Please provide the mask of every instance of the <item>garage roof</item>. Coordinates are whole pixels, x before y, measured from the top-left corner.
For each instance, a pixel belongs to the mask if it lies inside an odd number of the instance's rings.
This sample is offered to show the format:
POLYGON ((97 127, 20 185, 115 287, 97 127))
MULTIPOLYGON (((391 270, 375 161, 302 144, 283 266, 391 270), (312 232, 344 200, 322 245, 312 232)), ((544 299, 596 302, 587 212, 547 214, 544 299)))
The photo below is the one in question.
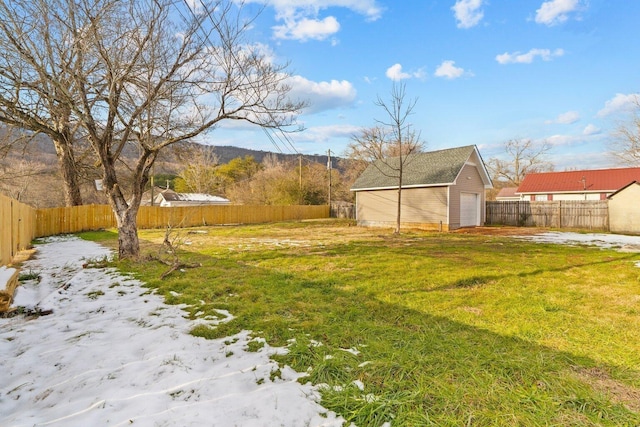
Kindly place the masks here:
MULTIPOLYGON (((475 144, 461 147, 407 155, 403 168, 403 187, 441 186, 454 184, 459 173, 467 162, 473 162, 472 156, 475 152, 480 164, 476 165, 485 185, 491 187, 491 181, 475 144)), ((378 160, 369 165, 352 186, 351 191, 357 191, 379 189, 390 189, 398 187, 398 169, 400 158, 395 157, 382 160, 378 160)))

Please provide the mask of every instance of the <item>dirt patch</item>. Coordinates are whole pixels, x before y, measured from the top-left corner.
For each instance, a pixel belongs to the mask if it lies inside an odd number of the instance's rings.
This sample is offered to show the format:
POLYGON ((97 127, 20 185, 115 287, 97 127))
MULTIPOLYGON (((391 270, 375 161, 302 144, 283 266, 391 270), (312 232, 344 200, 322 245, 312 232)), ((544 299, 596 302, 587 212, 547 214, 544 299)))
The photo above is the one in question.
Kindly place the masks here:
POLYGON ((577 378, 590 386, 594 389, 608 395, 615 402, 623 404, 630 410, 634 412, 640 412, 640 389, 635 388, 624 384, 610 377, 608 373, 602 369, 596 367, 588 368, 575 367, 573 373, 577 378))
POLYGON ((6 312, 0 313, 0 318, 10 318, 19 316, 23 316, 28 319, 31 319, 52 314, 54 310, 43 310, 38 307, 31 308, 27 307, 22 307, 20 306, 6 312))

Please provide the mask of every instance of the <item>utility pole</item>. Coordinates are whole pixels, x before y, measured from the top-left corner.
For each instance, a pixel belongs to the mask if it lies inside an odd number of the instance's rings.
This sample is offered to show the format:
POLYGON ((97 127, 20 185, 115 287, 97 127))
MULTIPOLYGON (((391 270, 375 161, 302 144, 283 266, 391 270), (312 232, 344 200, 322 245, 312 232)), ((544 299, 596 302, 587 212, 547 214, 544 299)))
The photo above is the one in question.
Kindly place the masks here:
POLYGON ((331 151, 329 148, 328 153, 328 159, 327 166, 329 177, 328 199, 328 203, 331 213, 331 200, 332 180, 332 170, 331 155, 331 151))
POLYGON ((299 205, 302 205, 302 155, 299 155, 299 205))

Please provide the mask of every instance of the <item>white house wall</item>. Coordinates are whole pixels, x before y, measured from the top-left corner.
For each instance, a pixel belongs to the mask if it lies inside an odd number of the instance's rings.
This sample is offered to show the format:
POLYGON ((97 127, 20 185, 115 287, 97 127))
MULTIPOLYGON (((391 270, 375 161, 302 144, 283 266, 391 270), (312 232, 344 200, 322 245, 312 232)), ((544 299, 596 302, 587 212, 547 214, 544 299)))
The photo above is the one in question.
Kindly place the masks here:
MULTIPOLYGON (((588 194, 580 193, 550 193, 552 197, 551 200, 554 201, 574 201, 597 200, 602 200, 601 193, 586 193, 588 194)), ((520 200, 527 201, 532 201, 531 195, 533 196, 535 201, 549 201, 549 194, 546 193, 542 194, 522 194, 520 200)))
POLYGON ((609 225, 610 231, 617 233, 640 234, 640 207, 638 201, 640 198, 640 184, 633 184, 614 195, 608 200, 609 212, 609 225))

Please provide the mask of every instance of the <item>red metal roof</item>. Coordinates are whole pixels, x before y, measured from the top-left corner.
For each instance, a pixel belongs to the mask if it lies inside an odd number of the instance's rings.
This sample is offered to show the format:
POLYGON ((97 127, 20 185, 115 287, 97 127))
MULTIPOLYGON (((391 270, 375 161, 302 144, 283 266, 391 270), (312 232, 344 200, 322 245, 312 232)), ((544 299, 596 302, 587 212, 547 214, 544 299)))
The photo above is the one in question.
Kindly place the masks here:
POLYGON ((498 197, 517 197, 515 193, 517 189, 518 188, 512 187, 507 187, 500 189, 499 193, 495 196, 498 197))
POLYGON ((640 181, 640 167, 634 168, 623 168, 558 172, 532 173, 526 175, 517 190, 519 194, 540 193, 581 192, 614 192, 633 181, 640 181))

